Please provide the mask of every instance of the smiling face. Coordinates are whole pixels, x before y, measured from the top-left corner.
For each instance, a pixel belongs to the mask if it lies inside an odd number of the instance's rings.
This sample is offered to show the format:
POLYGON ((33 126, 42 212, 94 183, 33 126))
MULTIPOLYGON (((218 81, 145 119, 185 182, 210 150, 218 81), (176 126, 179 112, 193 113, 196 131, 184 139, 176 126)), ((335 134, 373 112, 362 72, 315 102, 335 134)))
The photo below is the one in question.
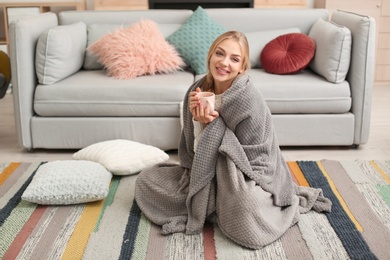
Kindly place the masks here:
POLYGON ((223 90, 222 92, 229 88, 236 76, 244 71, 243 66, 243 56, 242 51, 240 45, 237 40, 229 38, 219 43, 211 55, 209 62, 209 70, 213 77, 214 81, 214 85, 215 89, 223 90))

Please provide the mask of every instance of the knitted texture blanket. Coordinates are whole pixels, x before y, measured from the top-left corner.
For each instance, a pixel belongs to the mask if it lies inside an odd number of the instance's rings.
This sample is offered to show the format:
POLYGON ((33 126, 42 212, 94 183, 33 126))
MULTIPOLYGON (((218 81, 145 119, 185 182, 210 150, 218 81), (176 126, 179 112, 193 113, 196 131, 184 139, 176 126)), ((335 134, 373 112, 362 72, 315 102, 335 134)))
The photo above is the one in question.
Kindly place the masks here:
POLYGON ((255 249, 261 248, 277 239, 299 220, 299 214, 313 209, 319 212, 330 211, 331 202, 323 196, 322 190, 296 186, 281 153, 272 122, 271 114, 265 102, 258 91, 253 87, 250 76, 244 74, 236 78, 232 85, 222 96, 222 104, 219 116, 206 127, 200 140, 196 152, 194 152, 194 132, 188 97, 190 92, 203 83, 204 78, 192 85, 186 95, 183 108, 183 129, 180 140, 179 153, 180 164, 163 163, 142 171, 137 178, 135 193, 135 198, 143 213, 153 222, 161 226, 164 234, 179 232, 194 234, 202 232, 206 219, 217 222, 222 232, 228 237, 240 245, 255 249))

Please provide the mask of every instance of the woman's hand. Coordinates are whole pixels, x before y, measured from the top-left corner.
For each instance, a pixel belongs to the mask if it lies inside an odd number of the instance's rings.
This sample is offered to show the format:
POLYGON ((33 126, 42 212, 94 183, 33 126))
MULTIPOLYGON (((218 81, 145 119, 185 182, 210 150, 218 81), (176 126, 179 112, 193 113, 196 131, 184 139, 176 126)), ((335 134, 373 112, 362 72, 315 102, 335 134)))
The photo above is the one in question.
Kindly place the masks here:
POLYGON ((193 116, 194 120, 195 120, 202 123, 207 125, 208 123, 212 122, 215 118, 219 116, 219 112, 215 111, 211 114, 209 112, 209 107, 203 107, 203 106, 199 99, 197 95, 197 93, 201 92, 200 88, 196 88, 196 90, 190 93, 189 102, 190 100, 190 110, 193 116))

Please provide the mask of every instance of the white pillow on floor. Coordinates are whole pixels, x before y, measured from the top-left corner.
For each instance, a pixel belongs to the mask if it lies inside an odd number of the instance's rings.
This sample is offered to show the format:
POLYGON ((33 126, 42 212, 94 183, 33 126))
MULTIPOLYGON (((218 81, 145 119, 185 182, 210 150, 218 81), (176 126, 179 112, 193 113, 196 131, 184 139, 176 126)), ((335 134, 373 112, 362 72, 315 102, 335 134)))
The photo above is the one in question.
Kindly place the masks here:
POLYGON ((128 140, 116 139, 118 140, 113 140, 96 143, 82 149, 74 154, 73 158, 77 160, 88 160, 100 163, 115 175, 130 175, 138 173, 143 169, 164 161, 169 160, 169 155, 162 150, 156 147, 128 140))

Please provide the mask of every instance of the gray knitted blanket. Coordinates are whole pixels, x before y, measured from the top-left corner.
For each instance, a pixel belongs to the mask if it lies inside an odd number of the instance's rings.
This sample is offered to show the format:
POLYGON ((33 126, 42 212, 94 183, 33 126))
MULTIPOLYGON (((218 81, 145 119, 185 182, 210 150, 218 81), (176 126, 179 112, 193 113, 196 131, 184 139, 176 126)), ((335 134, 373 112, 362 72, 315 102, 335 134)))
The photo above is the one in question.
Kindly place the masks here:
POLYGON ((206 127, 198 145, 196 153, 194 153, 194 135, 192 119, 188 99, 189 92, 202 84, 204 78, 197 82, 188 90, 183 106, 183 127, 179 149, 180 164, 160 164, 142 171, 137 178, 135 193, 135 198, 143 213, 153 222, 161 226, 164 234, 179 232, 194 234, 202 232, 206 219, 217 222, 222 232, 228 237, 242 246, 255 249, 261 248, 277 239, 299 220, 299 214, 313 209, 319 212, 330 211, 331 201, 323 197, 322 190, 296 186, 292 179, 287 166, 281 154, 273 126, 270 112, 263 99, 253 86, 249 75, 241 75, 235 79, 232 85, 222 96, 222 104, 219 116, 206 127))

